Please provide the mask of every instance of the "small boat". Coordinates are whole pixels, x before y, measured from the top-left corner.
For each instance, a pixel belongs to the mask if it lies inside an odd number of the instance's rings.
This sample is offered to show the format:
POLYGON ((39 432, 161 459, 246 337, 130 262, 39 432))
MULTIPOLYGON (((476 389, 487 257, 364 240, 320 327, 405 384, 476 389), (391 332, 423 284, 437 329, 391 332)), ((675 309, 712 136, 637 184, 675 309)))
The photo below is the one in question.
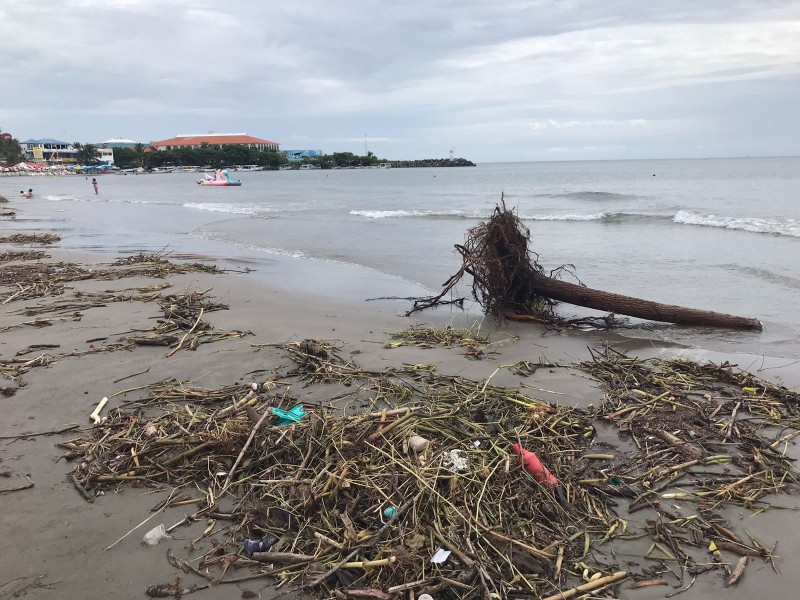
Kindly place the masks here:
POLYGON ((232 180, 226 170, 217 170, 213 177, 207 174, 204 179, 199 179, 195 182, 202 186, 215 186, 219 187, 236 186, 241 186, 241 180, 232 180))

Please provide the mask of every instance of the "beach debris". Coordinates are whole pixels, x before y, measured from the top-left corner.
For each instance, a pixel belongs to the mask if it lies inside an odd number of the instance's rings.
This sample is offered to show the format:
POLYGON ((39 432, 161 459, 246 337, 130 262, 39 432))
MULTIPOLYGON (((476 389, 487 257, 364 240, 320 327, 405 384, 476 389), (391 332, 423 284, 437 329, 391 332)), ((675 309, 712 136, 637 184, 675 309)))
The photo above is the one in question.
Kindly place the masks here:
POLYGON ((453 473, 459 473, 467 471, 469 464, 469 459, 463 452, 457 449, 446 451, 442 456, 442 465, 453 473))
POLYGON ((164 525, 161 524, 149 530, 144 536, 142 541, 149 546, 154 546, 165 540, 174 539, 167 532, 164 525))
POLYGON ((34 250, 18 250, 14 251, 8 251, 0 253, 0 262, 9 262, 23 260, 41 260, 47 256, 44 251, 34 250))
POLYGON ((278 417, 276 424, 279 426, 287 426, 299 422, 306 414, 303 409, 302 404, 298 404, 288 410, 284 410, 277 408, 271 408, 272 414, 278 417))
POLYGON ((49 233, 17 233, 1 236, 0 237, 0 243, 27 244, 38 244, 47 245, 52 244, 61 240, 59 236, 49 233))
POLYGON ((567 598, 602 589, 609 596, 628 575, 637 580, 667 580, 674 586, 686 584, 669 570, 650 566, 671 563, 694 580, 702 571, 717 570, 729 581, 731 557, 772 562, 772 550, 758 541, 752 529, 745 544, 724 517, 723 509, 731 504, 755 511, 770 510, 770 498, 794 488, 800 479, 785 451, 800 429, 800 393, 766 382, 731 366, 674 359, 638 360, 608 349, 592 351, 592 360, 575 366, 596 378, 604 398, 588 411, 530 397, 530 388, 506 388, 413 365, 374 372, 338 358, 334 344, 313 340, 328 358, 296 342, 277 344, 299 366, 290 377, 282 366, 269 390, 247 383, 204 390, 189 382, 167 381, 143 386, 102 424, 60 444, 74 461, 73 477, 90 494, 132 485, 163 489, 202 489, 195 512, 174 526, 187 528, 204 519, 229 521, 229 527, 216 531, 213 542, 200 535, 185 558, 170 557, 176 567, 219 584, 272 576, 295 592, 324 587, 328 595, 365 598, 366 590, 474 599, 488 595, 567 598), (313 410, 288 394, 297 381, 340 389, 343 381, 351 384, 372 401, 355 412, 315 403, 313 410), (609 551, 641 537, 650 541, 640 566, 628 561, 624 572, 609 563, 609 551), (288 410, 303 405, 306 415, 290 427, 278 426, 271 409, 288 410), (556 483, 545 477, 544 465, 528 474, 523 451, 533 447, 556 483), (428 440, 424 461, 406 446, 413 434, 428 440), (608 453, 598 431, 618 436, 625 442, 608 453), (431 572, 430 560, 439 550, 450 555, 431 572), (621 518, 620 502, 632 513, 647 511, 641 517, 621 518), (711 542, 716 553, 710 562, 706 553, 711 542), (246 407, 259 415, 255 427, 246 407), (457 456, 465 470, 452 469, 457 456), (547 484, 536 483, 535 471, 547 484))
POLYGON ((268 532, 259 540, 245 539, 243 543, 243 549, 246 554, 251 555, 255 553, 267 553, 273 545, 280 539, 273 534, 268 532))
POLYGON ((438 548, 432 557, 430 562, 433 564, 441 564, 445 563, 452 553, 450 550, 446 550, 442 548, 438 548))
POLYGON ((739 581, 743 575, 747 565, 748 561, 748 556, 741 556, 738 560, 736 565, 732 571, 730 576, 726 582, 726 587, 735 586, 739 581))
POLYGON ((211 587, 207 584, 201 585, 196 584, 186 588, 180 586, 181 577, 177 577, 173 583, 153 585, 147 587, 145 591, 146 595, 152 598, 162 598, 173 597, 178 598, 211 587))
POLYGON ((620 314, 647 320, 697 326, 757 330, 761 331, 762 325, 758 319, 737 316, 659 303, 593 289, 560 279, 564 273, 573 273, 573 265, 565 265, 547 275, 538 261, 540 256, 530 249, 530 232, 513 209, 506 208, 503 197, 488 220, 469 230, 464 244, 454 245, 462 258, 462 266, 444 285, 439 295, 415 299, 412 309, 406 315, 441 304, 443 299, 466 274, 472 276, 472 295, 486 313, 498 318, 535 322, 556 327, 577 327, 586 326, 607 329, 617 325, 614 315, 620 314), (558 301, 612 313, 606 317, 566 320, 557 316, 553 310, 558 301))
POLYGON ((440 328, 429 325, 418 325, 402 331, 390 332, 391 341, 386 342, 385 348, 395 348, 405 346, 413 346, 421 348, 430 348, 436 346, 457 346, 473 349, 479 346, 488 345, 489 341, 485 336, 480 335, 478 326, 466 328, 455 328, 450 325, 440 328))
POLYGON ((95 426, 101 423, 100 413, 103 408, 108 402, 108 397, 103 397, 89 417, 93 422, 95 426))
POLYGON ((413 451, 414 453, 419 454, 423 453, 429 447, 430 443, 428 439, 412 433, 409 437, 407 442, 409 450, 413 451))
POLYGON ((545 485, 557 485, 558 481, 540 461, 536 454, 521 447, 517 444, 513 444, 512 449, 515 454, 519 456, 525 470, 533 475, 534 479, 539 483, 545 485))

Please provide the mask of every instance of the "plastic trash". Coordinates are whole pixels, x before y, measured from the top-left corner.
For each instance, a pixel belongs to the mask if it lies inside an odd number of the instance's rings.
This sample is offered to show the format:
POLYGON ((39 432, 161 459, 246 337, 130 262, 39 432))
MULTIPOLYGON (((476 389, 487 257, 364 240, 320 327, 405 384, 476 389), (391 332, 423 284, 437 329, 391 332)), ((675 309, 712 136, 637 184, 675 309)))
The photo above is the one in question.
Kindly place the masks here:
POLYGON ((390 518, 394 517, 397 513, 397 508, 393 506, 389 506, 383 510, 383 514, 385 518, 390 518))
POLYGON ((285 426, 293 424, 300 421, 305 415, 302 405, 298 404, 289 410, 288 411, 276 408, 272 408, 271 410, 274 415, 278 417, 276 424, 280 426, 285 426))
POLYGON ((143 540, 148 546, 154 546, 164 540, 173 539, 166 531, 164 525, 160 524, 149 531, 144 535, 143 540))
POLYGON ((442 456, 442 463, 444 467, 454 473, 464 472, 467 471, 469 465, 469 461, 466 455, 459 450, 455 449, 444 453, 442 456))
POLYGON ((417 597, 417 600, 433 600, 432 596, 431 596, 428 594, 422 594, 417 597))
POLYGON ((431 563, 436 564, 442 564, 448 559, 452 551, 439 548, 436 552, 431 559, 431 563))
POLYGON ((249 556, 256 552, 267 552, 278 539, 274 534, 267 533, 260 540, 244 539, 243 546, 244 552, 249 556))
POLYGON ((408 440, 408 446, 413 452, 418 454, 423 452, 429 447, 430 441, 416 434, 412 434, 408 440))
POLYGON ((534 453, 522 448, 517 444, 513 444, 512 448, 515 454, 519 456, 525 470, 533 475, 534 479, 539 483, 545 485, 557 485, 559 482, 541 462, 534 453))

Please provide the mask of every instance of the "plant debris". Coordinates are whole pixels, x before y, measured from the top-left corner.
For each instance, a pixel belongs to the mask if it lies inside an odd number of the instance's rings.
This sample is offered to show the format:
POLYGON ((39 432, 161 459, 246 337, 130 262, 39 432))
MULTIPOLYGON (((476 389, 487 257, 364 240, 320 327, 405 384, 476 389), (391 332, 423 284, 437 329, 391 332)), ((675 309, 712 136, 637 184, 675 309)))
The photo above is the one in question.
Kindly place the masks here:
POLYGON ((62 240, 59 236, 49 233, 16 233, 14 234, 0 236, 0 243, 27 244, 36 244, 49 245, 62 240))
POLYGON ((187 558, 169 556, 173 565, 217 584, 271 576, 292 589, 326 588, 349 597, 382 597, 410 590, 450 598, 562 597, 573 589, 612 592, 627 576, 643 582, 666 579, 683 586, 682 577, 716 569, 732 585, 742 576, 745 560, 731 573, 727 553, 771 562, 774 552, 752 536, 746 542, 723 517, 722 510, 730 504, 768 510, 767 495, 793 491, 798 473, 783 451, 800 430, 800 395, 726 366, 675 360, 639 361, 611 351, 595 352, 592 361, 577 366, 596 377, 605 391, 602 406, 594 411, 549 404, 515 389, 438 373, 434 366, 421 364, 376 372, 339 358, 335 345, 316 339, 277 345, 298 365, 290 374, 275 373, 264 381, 205 390, 172 380, 144 387, 123 409, 112 410, 105 422, 60 445, 75 462, 72 481, 91 498, 103 489, 132 485, 192 492, 197 511, 168 530, 207 519, 187 558), (305 405, 277 386, 297 382, 356 386, 373 400, 365 410, 353 415, 317 404, 305 405), (514 452, 514 446, 535 453, 552 477, 540 485, 514 452), (650 540, 639 569, 631 562, 622 566, 613 549, 650 540), (298 422, 283 426, 271 412, 302 405, 306 412, 298 422), (249 555, 242 550, 244 539, 270 539, 269 549, 249 555), (613 453, 603 449, 615 429, 622 437, 613 453), (449 557, 432 565, 433 556, 446 550, 449 557), (631 516, 639 510, 649 511, 643 519, 631 516))

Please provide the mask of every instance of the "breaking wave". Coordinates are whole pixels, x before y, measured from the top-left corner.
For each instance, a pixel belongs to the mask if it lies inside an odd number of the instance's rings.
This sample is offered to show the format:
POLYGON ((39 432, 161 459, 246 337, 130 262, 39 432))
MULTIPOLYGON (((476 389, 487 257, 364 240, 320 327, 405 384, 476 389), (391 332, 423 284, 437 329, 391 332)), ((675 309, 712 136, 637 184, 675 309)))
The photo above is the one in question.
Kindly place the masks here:
POLYGON ((537 221, 591 221, 602 220, 610 216, 604 212, 596 212, 598 213, 580 214, 540 215, 520 215, 520 218, 524 220, 537 221))
POLYGON ((279 211, 277 209, 259 204, 245 203, 240 204, 222 203, 200 203, 190 202, 183 204, 183 207, 191 209, 218 213, 251 216, 264 216, 268 213, 273 213, 279 211))
POLYGON ((681 210, 673 218, 674 223, 729 229, 757 233, 773 234, 794 237, 800 237, 800 221, 793 219, 770 219, 750 217, 743 217, 739 218, 710 215, 681 210))
POLYGON ((348 214, 373 219, 396 218, 416 217, 420 218, 461 218, 465 219, 486 218, 485 214, 475 211, 460 211, 456 210, 450 211, 433 211, 401 210, 351 210, 348 214))
MULTIPOLYGON (((485 219, 490 216, 484 211, 438 211, 394 210, 351 210, 348 214, 373 219, 400 218, 441 218, 464 219, 485 219)), ((538 221, 585 221, 600 220, 606 217, 606 213, 598 212, 586 214, 520 215, 521 220, 538 221)))

